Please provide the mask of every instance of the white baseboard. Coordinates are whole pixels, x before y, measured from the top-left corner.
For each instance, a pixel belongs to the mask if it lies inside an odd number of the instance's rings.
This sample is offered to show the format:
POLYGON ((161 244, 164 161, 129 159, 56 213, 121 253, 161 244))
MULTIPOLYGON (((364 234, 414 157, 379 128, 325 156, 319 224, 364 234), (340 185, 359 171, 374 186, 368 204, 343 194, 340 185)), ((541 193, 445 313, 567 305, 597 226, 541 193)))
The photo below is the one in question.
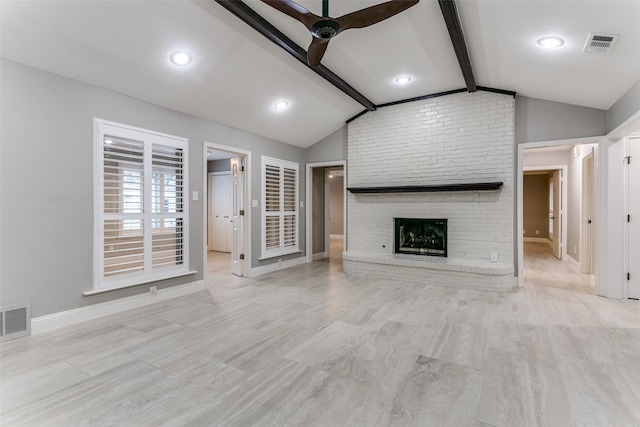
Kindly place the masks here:
POLYGON ((186 284, 157 290, 157 295, 154 296, 149 293, 141 294, 69 310, 38 317, 31 319, 31 334, 35 335, 63 327, 72 325, 128 310, 144 306, 165 300, 193 293, 205 289, 204 282, 201 280, 186 284))
POLYGON ((342 240, 344 239, 344 235, 340 234, 330 234, 330 239, 338 239, 342 240))
POLYGON ((526 237, 523 237, 523 241, 526 242, 527 242, 546 243, 551 244, 551 241, 547 238, 526 237))
POLYGON ((328 256, 326 252, 323 252, 319 253, 313 254, 312 259, 313 261, 317 261, 318 260, 327 258, 328 256))
POLYGON ((287 268, 293 267, 305 263, 306 257, 302 256, 297 258, 286 260, 280 263, 277 262, 259 267, 251 268, 249 272, 247 277, 254 277, 287 268))

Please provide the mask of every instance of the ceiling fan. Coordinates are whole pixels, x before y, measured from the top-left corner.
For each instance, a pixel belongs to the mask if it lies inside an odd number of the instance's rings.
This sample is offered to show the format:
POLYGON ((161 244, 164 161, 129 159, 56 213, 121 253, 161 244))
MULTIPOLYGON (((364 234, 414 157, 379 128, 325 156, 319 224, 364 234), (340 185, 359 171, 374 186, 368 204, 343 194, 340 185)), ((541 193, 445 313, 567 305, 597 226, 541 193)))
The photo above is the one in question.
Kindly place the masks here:
POLYGON ((344 30, 355 28, 363 28, 375 24, 391 17, 417 4, 420 0, 393 0, 353 12, 337 18, 331 18, 328 13, 328 0, 322 0, 322 16, 315 15, 300 5, 290 0, 261 0, 265 3, 299 21, 308 29, 313 37, 307 53, 307 61, 310 66, 315 66, 319 65, 330 40, 344 30))

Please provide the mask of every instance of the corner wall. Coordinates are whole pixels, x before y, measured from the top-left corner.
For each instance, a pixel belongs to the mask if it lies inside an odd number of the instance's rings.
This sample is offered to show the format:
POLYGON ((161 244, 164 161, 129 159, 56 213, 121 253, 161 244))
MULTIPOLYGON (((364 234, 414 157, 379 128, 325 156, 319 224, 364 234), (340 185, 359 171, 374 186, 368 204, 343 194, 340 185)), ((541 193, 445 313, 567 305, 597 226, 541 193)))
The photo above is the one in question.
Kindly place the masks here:
MULTIPOLYGON (((203 141, 219 143, 252 152, 252 199, 261 200, 260 155, 266 155, 300 163, 300 170, 304 170, 305 150, 199 118, 171 110, 107 90, 3 59, 0 63, 0 85, 3 93, 0 100, 2 153, 0 160, 0 191, 2 200, 0 293, 3 305, 31 302, 33 318, 148 292, 149 284, 86 297, 82 293, 93 289, 93 117, 189 138, 189 192, 198 191, 199 201, 189 201, 189 268, 199 272, 195 275, 153 283, 160 289, 203 279, 203 217, 203 141)), ((270 264, 278 259, 259 261, 261 228, 259 208, 252 208, 252 267, 270 264)), ((300 216, 300 248, 305 249, 305 215, 300 216)), ((305 176, 300 174, 301 200, 304 200, 305 176)))

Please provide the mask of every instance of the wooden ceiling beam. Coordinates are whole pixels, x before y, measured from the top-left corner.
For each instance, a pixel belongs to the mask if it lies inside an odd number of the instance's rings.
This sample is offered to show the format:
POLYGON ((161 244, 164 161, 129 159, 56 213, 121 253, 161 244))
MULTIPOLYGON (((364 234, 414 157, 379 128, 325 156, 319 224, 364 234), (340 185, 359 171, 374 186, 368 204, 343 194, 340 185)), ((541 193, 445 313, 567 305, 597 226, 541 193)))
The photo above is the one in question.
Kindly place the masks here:
POLYGON ((376 105, 325 66, 321 64, 311 68, 307 63, 307 52, 252 9, 240 0, 214 0, 219 4, 251 27, 272 42, 277 45, 306 66, 340 90, 362 105, 369 111, 376 111, 376 105))
POLYGON ((468 92, 477 92, 477 88, 474 77, 472 67, 462 29, 454 0, 438 0, 446 24, 465 82, 468 92))

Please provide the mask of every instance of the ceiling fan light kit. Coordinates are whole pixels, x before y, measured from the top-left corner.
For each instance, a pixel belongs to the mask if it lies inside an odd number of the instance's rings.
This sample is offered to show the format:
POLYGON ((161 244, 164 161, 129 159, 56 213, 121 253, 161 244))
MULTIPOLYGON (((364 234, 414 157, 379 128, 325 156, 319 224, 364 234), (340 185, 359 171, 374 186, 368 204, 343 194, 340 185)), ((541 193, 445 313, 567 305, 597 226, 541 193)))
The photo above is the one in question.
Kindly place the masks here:
POLYGON ((331 18, 328 14, 328 0, 322 0, 323 17, 316 15, 291 0, 262 0, 263 2, 297 20, 307 27, 313 38, 307 54, 307 61, 310 66, 318 66, 326 50, 329 41, 343 31, 352 28, 363 28, 385 20, 417 4, 420 0, 393 0, 350 13, 337 18, 331 18))

